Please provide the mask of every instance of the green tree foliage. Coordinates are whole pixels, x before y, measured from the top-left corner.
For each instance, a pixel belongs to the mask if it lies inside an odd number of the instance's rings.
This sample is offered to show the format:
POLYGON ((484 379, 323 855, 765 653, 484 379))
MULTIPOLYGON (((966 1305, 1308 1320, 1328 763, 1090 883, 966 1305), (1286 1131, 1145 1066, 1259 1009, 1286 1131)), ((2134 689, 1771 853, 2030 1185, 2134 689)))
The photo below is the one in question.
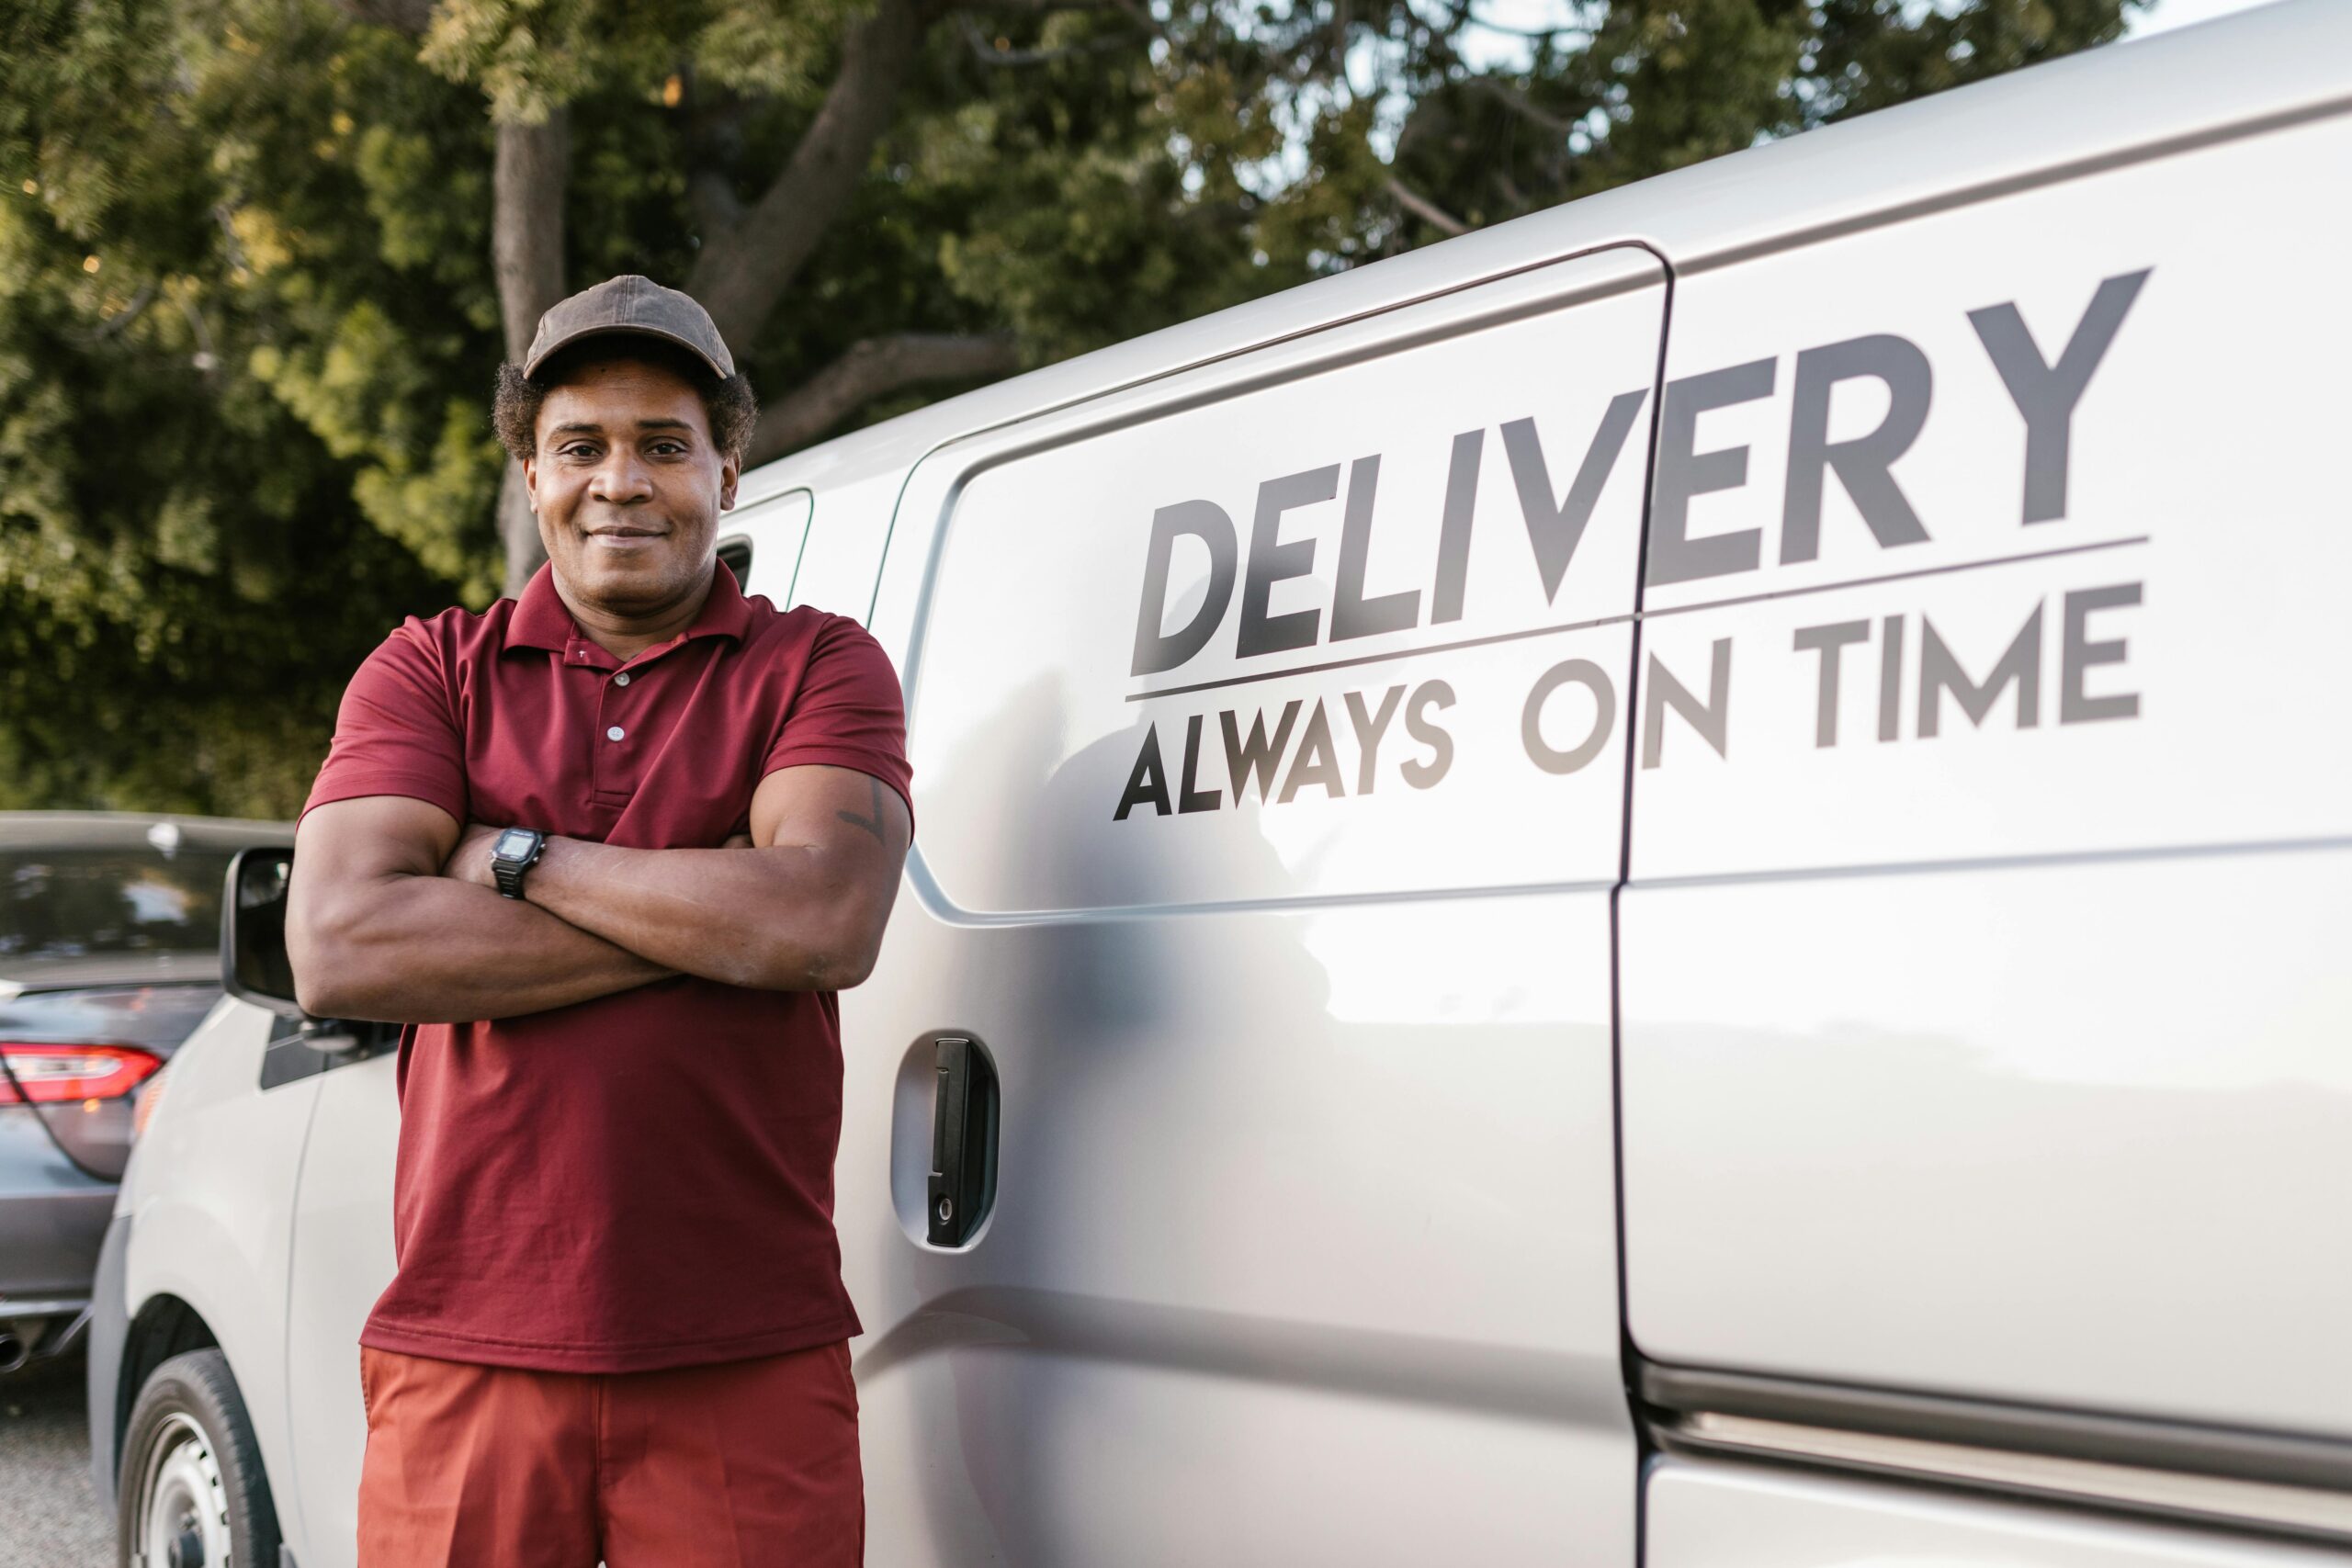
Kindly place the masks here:
POLYGON ((480 267, 450 266, 438 285, 384 260, 374 223, 356 132, 337 132, 339 107, 376 94, 437 96, 444 132, 481 141, 467 98, 365 39, 349 54, 327 50, 321 18, 264 9, 217 28, 158 27, 149 6, 45 0, 9 12, 0 119, 0 804, 129 806, 281 816, 299 803, 305 768, 314 769, 343 677, 406 608, 446 597, 487 536, 481 396, 454 419, 469 448, 449 462, 436 407, 456 400, 486 341, 481 327, 449 329, 445 298, 480 267), (370 316, 407 327, 403 395, 386 396, 356 356, 370 316), (458 518, 424 526, 370 494, 435 472, 458 518))
POLYGON ((1445 236, 2113 37, 2125 0, 1566 0, 1557 31, 1513 34, 1465 0, 14 0, 0 20, 0 806, 85 805, 290 815, 316 770, 347 672, 402 615, 488 602, 510 578, 498 517, 503 459, 486 421, 491 372, 537 311, 493 264, 503 241, 560 233, 540 291, 639 270, 711 299, 766 405, 759 457, 1021 367, 1072 355, 1445 236), (534 146, 561 175, 537 209, 500 196, 501 160, 534 146))

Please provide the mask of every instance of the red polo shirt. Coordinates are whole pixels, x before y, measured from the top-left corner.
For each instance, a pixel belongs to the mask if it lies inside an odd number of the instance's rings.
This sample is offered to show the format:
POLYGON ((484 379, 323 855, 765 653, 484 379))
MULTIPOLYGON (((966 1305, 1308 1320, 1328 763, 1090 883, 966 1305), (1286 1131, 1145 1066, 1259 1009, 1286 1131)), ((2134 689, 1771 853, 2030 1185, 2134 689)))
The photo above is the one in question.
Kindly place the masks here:
MULTIPOLYGON (((447 1359, 572 1371, 627 1371, 778 1354, 862 1332, 842 1280, 831 1213, 842 1074, 834 994, 752 989, 683 976, 568 1007, 481 1022, 404 1026, 395 1072, 401 1117, 393 1190, 397 1275, 374 1305, 360 1344, 447 1359)), ((699 618, 681 636, 620 661, 578 630, 543 565, 518 599, 408 619, 359 667, 343 698, 332 747, 303 810, 355 795, 398 795, 433 802, 457 818, 646 849, 714 847, 748 826, 751 796, 766 773, 804 762, 848 766, 910 795, 901 692, 882 648, 853 619, 745 596, 723 562, 699 618)))

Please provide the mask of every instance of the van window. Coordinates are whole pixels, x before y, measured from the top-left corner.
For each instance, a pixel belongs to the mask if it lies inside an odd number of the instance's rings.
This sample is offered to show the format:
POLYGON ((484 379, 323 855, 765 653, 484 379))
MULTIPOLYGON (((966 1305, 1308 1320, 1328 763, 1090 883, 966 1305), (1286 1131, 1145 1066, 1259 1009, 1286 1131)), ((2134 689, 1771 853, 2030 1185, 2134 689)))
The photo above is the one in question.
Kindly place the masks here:
POLYGON ((715 552, 718 558, 728 566, 741 583, 749 582, 753 553, 752 541, 748 537, 738 536, 718 542, 715 552))
POLYGON ((716 546, 715 554, 733 570, 745 594, 764 596, 779 607, 787 607, 789 592, 813 509, 813 494, 806 489, 795 489, 741 505, 721 521, 724 532, 716 546))

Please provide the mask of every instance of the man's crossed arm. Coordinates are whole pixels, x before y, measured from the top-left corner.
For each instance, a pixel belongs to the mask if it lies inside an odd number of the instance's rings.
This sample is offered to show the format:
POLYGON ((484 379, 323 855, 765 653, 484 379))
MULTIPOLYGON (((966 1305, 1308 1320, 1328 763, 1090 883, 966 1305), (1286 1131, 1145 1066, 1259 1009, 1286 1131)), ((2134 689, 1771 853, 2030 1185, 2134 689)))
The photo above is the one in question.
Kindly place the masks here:
POLYGON ((313 808, 298 828, 296 870, 289 890, 288 943, 300 1004, 316 1016, 418 1022, 494 1019, 569 1005, 683 973, 759 989, 841 989, 862 982, 874 965, 911 833, 907 807, 896 792, 857 770, 807 763, 780 769, 763 779, 751 804, 751 832, 715 849, 635 850, 553 836, 526 877, 523 901, 499 895, 490 867, 491 843, 507 824, 460 825, 441 807, 406 796, 372 795, 313 808))

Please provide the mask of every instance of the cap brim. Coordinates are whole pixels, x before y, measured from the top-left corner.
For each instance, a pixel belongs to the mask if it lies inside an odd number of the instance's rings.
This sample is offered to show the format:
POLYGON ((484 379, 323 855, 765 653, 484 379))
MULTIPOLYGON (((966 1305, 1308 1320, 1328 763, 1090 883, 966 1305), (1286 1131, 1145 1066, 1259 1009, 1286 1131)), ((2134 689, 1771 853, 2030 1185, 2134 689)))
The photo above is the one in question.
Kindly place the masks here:
POLYGON ((536 348, 522 366, 525 377, 535 378, 539 367, 556 354, 571 345, 592 338, 610 336, 629 336, 645 337, 673 344, 707 367, 716 378, 724 381, 730 374, 701 348, 684 336, 657 328, 636 325, 613 325, 598 324, 579 329, 536 348))

